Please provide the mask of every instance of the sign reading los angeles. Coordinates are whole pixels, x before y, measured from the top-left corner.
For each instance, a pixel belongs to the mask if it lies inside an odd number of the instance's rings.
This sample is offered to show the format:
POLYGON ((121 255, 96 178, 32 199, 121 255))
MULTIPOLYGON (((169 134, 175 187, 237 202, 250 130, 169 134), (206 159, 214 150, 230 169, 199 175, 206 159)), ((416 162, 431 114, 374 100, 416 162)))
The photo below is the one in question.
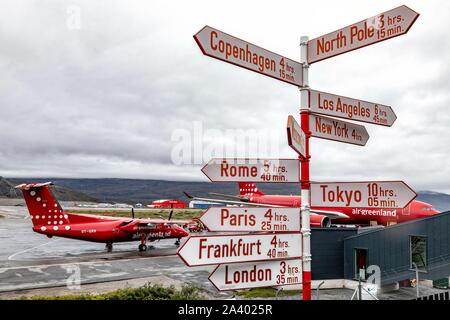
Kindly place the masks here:
POLYGON ((178 249, 177 253, 182 260, 189 266, 210 265, 214 264, 258 261, 287 259, 292 258, 300 258, 302 255, 301 238, 302 239, 301 233, 284 233, 280 234, 250 234, 228 235, 200 236, 190 236, 184 244, 178 249))
POLYGON ((336 117, 386 126, 392 126, 396 119, 396 116, 391 107, 379 104, 332 94, 313 90, 309 90, 311 112, 336 117))
POLYGON ((275 183, 294 183, 300 181, 300 172, 298 159, 256 159, 234 158, 224 158, 222 159, 212 159, 200 170, 213 182, 258 182, 262 183, 266 182, 275 183))
POLYGON ((221 264, 210 274, 209 279, 212 283, 219 291, 245 289, 249 288, 279 286, 301 284, 302 280, 302 261, 298 259, 294 260, 275 261, 261 262, 257 262, 238 264, 221 264))
POLYGON ((352 207, 375 208, 404 208, 418 195, 407 185, 402 181, 369 181, 367 182, 317 182, 311 183, 311 206, 324 207, 352 207))
POLYGON ((292 84, 298 86, 303 86, 302 75, 302 64, 242 40, 210 27, 206 26, 193 36, 202 51, 205 55, 236 65, 261 74, 292 84))
POLYGON ((395 37, 401 35, 406 34, 419 15, 419 14, 408 7, 404 5, 359 22, 311 40, 308 43, 308 64, 316 62, 347 52, 395 37))
POLYGON ((342 142, 352 144, 364 146, 367 142, 369 138, 367 131, 364 126, 359 125, 335 119, 314 114, 310 114, 309 119, 309 124, 311 133, 313 137, 342 142))
POLYGON ((299 208, 274 207, 272 208, 250 207, 211 207, 200 217, 200 221, 207 227, 209 231, 218 232, 216 231, 241 232, 300 232, 300 215, 299 208))
POLYGON ((287 127, 287 131, 288 145, 295 151, 299 154, 303 156, 306 156, 306 136, 300 126, 291 114, 288 116, 287 127))

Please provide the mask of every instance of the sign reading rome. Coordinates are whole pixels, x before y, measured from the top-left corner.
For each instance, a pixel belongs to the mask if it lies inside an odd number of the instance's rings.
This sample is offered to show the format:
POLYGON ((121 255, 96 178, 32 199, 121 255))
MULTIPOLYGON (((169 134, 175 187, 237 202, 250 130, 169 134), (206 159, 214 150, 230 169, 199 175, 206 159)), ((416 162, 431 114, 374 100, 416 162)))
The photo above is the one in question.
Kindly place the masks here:
POLYGON ((244 68, 297 86, 303 86, 302 73, 302 64, 242 40, 210 27, 206 26, 193 36, 205 56, 206 55, 244 68))

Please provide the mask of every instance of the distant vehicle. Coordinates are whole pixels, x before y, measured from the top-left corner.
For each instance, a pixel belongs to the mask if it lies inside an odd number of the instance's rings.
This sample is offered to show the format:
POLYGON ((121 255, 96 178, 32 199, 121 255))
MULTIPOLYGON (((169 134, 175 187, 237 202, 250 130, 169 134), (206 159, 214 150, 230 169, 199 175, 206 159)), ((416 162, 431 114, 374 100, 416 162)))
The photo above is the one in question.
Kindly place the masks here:
POLYGON ((175 244, 179 245, 180 239, 189 235, 188 232, 178 225, 178 221, 170 221, 171 215, 169 216, 169 220, 159 219, 146 219, 120 218, 104 216, 75 214, 64 211, 49 189, 50 182, 45 183, 40 183, 22 184, 15 187, 22 191, 33 225, 33 231, 45 235, 50 238, 54 236, 94 242, 105 243, 108 251, 112 251, 113 243, 119 242, 136 241, 141 241, 138 247, 139 251, 147 251, 146 243, 162 239, 176 239, 175 244))
POLYGON ((176 209, 174 208, 181 209, 186 208, 187 206, 185 202, 179 200, 175 200, 161 199, 162 200, 157 200, 153 201, 150 207, 155 208, 169 208, 176 209))
POLYGON ((144 206, 140 203, 138 203, 133 206, 136 208, 141 208, 144 206))
MULTIPOLYGON (((347 224, 366 225, 371 224, 387 225, 431 216, 440 213, 432 207, 432 205, 421 201, 413 200, 404 209, 366 208, 330 208, 310 207, 311 215, 311 226, 318 227, 331 227, 331 220, 335 224, 347 224)), ((289 195, 266 195, 257 187, 255 183, 239 183, 240 194, 236 196, 223 194, 211 193, 215 195, 232 200, 216 199, 194 197, 185 192, 185 195, 191 199, 196 200, 207 201, 225 204, 235 204, 247 206, 252 206, 273 207, 277 206, 284 207, 301 207, 301 196, 289 195)))

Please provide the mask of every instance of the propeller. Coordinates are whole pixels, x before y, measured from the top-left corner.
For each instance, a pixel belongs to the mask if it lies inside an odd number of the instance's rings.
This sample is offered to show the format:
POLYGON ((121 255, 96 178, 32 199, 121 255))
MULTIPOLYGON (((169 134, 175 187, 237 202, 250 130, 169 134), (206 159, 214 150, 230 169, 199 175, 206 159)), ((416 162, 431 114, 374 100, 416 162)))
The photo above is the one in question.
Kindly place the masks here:
POLYGON ((173 210, 171 210, 169 214, 168 221, 170 221, 172 217, 173 213, 173 210))
POLYGON ((133 206, 131 209, 132 217, 134 220, 135 218, 135 214, 133 206))

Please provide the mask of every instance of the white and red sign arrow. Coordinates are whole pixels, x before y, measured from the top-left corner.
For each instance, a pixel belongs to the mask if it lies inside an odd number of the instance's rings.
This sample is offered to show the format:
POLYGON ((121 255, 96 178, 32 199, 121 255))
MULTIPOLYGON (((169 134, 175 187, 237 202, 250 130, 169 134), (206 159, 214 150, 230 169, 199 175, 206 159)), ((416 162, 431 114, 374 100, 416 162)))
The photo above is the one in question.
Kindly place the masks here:
POLYGON ((296 159, 255 159, 233 158, 224 158, 222 159, 212 159, 200 170, 213 182, 233 182, 288 183, 295 183, 300 181, 300 176, 299 161, 296 159))
POLYGON ((289 260, 262 262, 235 264, 221 264, 210 274, 209 279, 214 286, 220 291, 244 289, 250 288, 261 287, 282 286, 287 285, 302 284, 302 261, 298 259, 293 260, 289 260))
POLYGON ((333 94, 312 90, 310 90, 310 106, 311 112, 336 117, 386 126, 392 126, 396 119, 396 116, 391 107, 389 106, 379 104, 351 98, 333 94))
POLYGON ((418 195, 407 185, 402 181, 368 181, 366 182, 317 182, 311 183, 311 206, 320 207, 349 207, 372 208, 404 208, 418 195))
POLYGON ((365 127, 357 124, 346 122, 339 120, 314 114, 310 114, 309 119, 310 124, 309 124, 311 133, 313 137, 342 142, 352 144, 363 146, 367 143, 369 136, 367 131, 365 127))
POLYGON ((184 244, 177 251, 178 256, 189 266, 193 266, 208 265, 226 263, 249 262, 298 258, 302 257, 302 238, 301 233, 285 233, 281 234, 250 234, 228 235, 190 236, 184 244))
POLYGON ((300 126, 291 114, 288 116, 287 127, 287 131, 288 145, 295 151, 299 154, 305 157, 306 155, 306 136, 300 126))
POLYGON ((210 27, 206 26, 193 36, 205 56, 206 55, 235 65, 297 86, 303 86, 302 75, 302 64, 242 40, 210 27))
POLYGON ((419 15, 419 14, 406 6, 401 6, 367 19, 335 31, 309 41, 308 44, 308 64, 316 62, 347 52, 395 37, 401 35, 406 34, 419 15))
POLYGON ((280 208, 275 207, 271 208, 249 207, 211 207, 200 217, 200 221, 207 227, 209 231, 215 232, 219 231, 238 232, 300 232, 300 212, 299 208, 288 208, 284 207, 280 208))

